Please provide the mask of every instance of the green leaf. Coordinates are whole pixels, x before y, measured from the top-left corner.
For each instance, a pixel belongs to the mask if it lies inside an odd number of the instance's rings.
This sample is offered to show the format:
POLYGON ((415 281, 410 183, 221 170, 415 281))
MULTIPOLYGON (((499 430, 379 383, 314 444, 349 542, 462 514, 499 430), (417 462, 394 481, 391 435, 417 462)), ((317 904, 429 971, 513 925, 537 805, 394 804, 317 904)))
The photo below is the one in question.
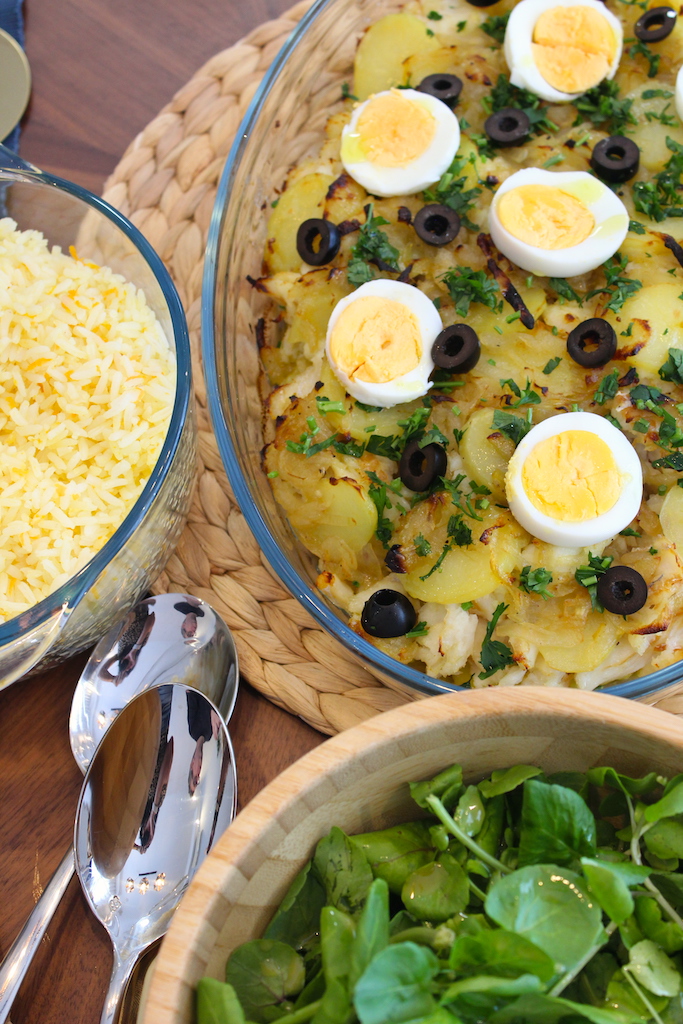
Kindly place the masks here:
POLYGON ((433 779, 410 783, 410 794, 413 800, 423 809, 430 810, 427 800, 429 796, 436 796, 440 798, 446 807, 450 809, 445 799, 447 793, 453 793, 456 801, 462 787, 462 766, 455 764, 437 774, 433 779))
POLYGON ((532 423, 528 420, 522 417, 497 409, 493 413, 492 427, 502 433, 513 441, 517 446, 521 440, 532 428, 532 423))
POLYGON ((659 370, 659 375, 661 379, 683 385, 683 350, 675 348, 669 348, 668 353, 668 358, 659 370))
POLYGON ((482 270, 475 271, 468 267, 459 266, 449 269, 443 276, 443 280, 455 305, 458 316, 467 316, 472 303, 481 304, 495 311, 499 300, 499 288, 497 282, 491 278, 482 270))
POLYGON ((469 902, 469 888, 466 874, 455 858, 448 853, 442 853, 437 861, 427 864, 413 872, 405 881, 401 894, 405 908, 418 919, 434 922, 443 922, 464 910, 469 902))
POLYGON ((341 829, 333 827, 328 835, 318 842, 314 856, 314 867, 325 888, 328 903, 352 915, 360 913, 373 877, 372 871, 361 848, 347 837, 341 829))
POLYGON ((476 935, 459 935, 452 946, 449 958, 449 966, 460 974, 478 974, 483 971, 502 977, 517 977, 524 974, 534 974, 542 981, 547 982, 553 977, 555 970, 553 960, 539 947, 522 936, 503 929, 483 930, 476 935))
POLYGON ((638 926, 645 937, 658 944, 666 953, 671 954, 683 951, 683 931, 674 921, 664 921, 661 909, 655 899, 641 896, 636 902, 635 909, 635 916, 638 926))
POLYGON ((264 934, 264 938, 286 942, 294 948, 299 949, 318 932, 320 913, 325 903, 325 891, 312 867, 312 861, 309 861, 295 878, 264 934))
POLYGON ((288 945, 282 942, 265 939, 259 939, 242 944, 231 954, 226 967, 226 981, 233 987, 248 1020, 267 1024, 274 1019, 273 1010, 287 1004, 288 998, 296 995, 303 989, 305 982, 305 968, 303 959, 288 945))
POLYGON ((612 786, 631 796, 642 796, 652 791, 658 785, 656 772, 651 772, 641 778, 632 778, 618 772, 609 765, 589 769, 587 773, 588 782, 596 787, 612 786))
POLYGON ((668 902, 677 908, 683 906, 683 875, 676 873, 654 871, 651 876, 651 879, 668 902))
POLYGON ((364 907, 359 919, 356 933, 351 950, 351 966, 349 976, 349 987, 351 991, 374 957, 389 944, 389 891, 386 881, 378 877, 371 884, 364 907))
POLYGON ((681 977, 673 962, 669 958, 654 942, 646 939, 638 943, 629 950, 629 971, 642 986, 656 995, 670 997, 677 995, 681 987, 681 977))
POLYGON ((322 964, 325 980, 328 987, 332 981, 338 981, 348 988, 348 979, 351 972, 352 955, 355 933, 354 923, 350 916, 334 907, 324 907, 321 913, 320 922, 320 941, 322 956, 322 964))
POLYGON ((480 653, 480 660, 484 671, 478 674, 480 679, 486 679, 499 670, 515 663, 513 652, 511 648, 503 642, 492 639, 493 632, 501 616, 509 606, 501 602, 496 608, 491 619, 487 625, 485 634, 480 653))
POLYGON ((519 866, 547 863, 569 864, 583 856, 593 856, 596 849, 596 829, 594 817, 583 799, 571 789, 530 779, 524 785, 519 848, 519 866))
POLYGON ((354 996, 354 1004, 361 1024, 401 1024, 428 1016, 436 1010, 436 1004, 431 992, 433 980, 439 968, 439 962, 431 950, 411 942, 406 942, 388 947, 376 956, 356 985, 354 996))
POLYGON ((650 869, 626 862, 599 861, 590 858, 582 857, 581 862, 584 874, 594 895, 609 917, 618 924, 622 924, 634 911, 634 901, 628 886, 641 884, 650 873, 650 869))
POLYGON ((624 1013, 614 1010, 577 1003, 563 998, 540 995, 526 995, 500 1010, 489 1018, 488 1024, 559 1024, 563 1021, 587 1020, 593 1024, 642 1024, 643 1017, 628 1013, 624 1013))
POLYGON ((485 816, 485 809, 478 788, 474 786, 468 786, 460 798, 454 812, 453 817, 457 825, 466 835, 473 836, 477 835, 482 828, 485 816))
POLYGON ((673 789, 667 793, 658 801, 648 806, 645 811, 645 820, 648 822, 654 822, 662 818, 672 817, 683 812, 683 781, 673 789))
POLYGON ((542 774, 542 770, 534 766, 521 764, 511 768, 494 770, 489 779, 479 783, 479 789, 484 797, 489 798, 512 791, 527 780, 542 774))
POLYGON ((363 834, 351 837, 351 842, 361 849, 370 866, 374 877, 384 879, 393 893, 399 895, 406 879, 413 871, 434 859, 434 851, 428 823, 420 821, 399 825, 392 828, 363 834))
POLYGON ((649 829, 645 833, 643 837, 647 850, 656 857, 662 860, 677 858, 683 858, 683 821, 678 818, 666 818, 657 822, 649 829))
POLYGON ((579 875, 565 868, 546 864, 523 867, 492 882, 487 893, 485 908, 487 915, 500 926, 523 936, 540 947, 555 961, 558 972, 565 973, 576 967, 591 948, 597 944, 604 935, 601 920, 601 910, 595 901, 591 900, 579 875))
POLYGON ((475 993, 488 993, 501 996, 513 996, 539 992, 544 988, 541 980, 534 974, 524 974, 515 978, 503 978, 495 976, 479 975, 461 980, 450 985, 442 995, 443 1002, 448 1003, 456 1000, 460 996, 475 993))
POLYGON ((206 977, 199 980, 196 993, 196 1012, 197 1024, 245 1024, 245 1016, 233 986, 210 977, 206 977))

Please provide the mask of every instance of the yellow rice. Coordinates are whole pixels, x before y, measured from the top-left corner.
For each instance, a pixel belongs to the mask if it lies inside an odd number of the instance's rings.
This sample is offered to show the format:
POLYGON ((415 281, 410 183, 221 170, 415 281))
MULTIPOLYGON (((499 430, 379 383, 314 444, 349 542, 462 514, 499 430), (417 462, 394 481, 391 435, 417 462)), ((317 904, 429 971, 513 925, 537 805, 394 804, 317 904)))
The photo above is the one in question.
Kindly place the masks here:
POLYGON ((163 331, 142 292, 110 270, 48 248, 47 240, 37 231, 18 231, 14 222, 8 218, 0 220, 0 622, 21 613, 64 583, 98 551, 123 520, 141 492, 155 464, 168 427, 175 391, 175 361, 163 331))

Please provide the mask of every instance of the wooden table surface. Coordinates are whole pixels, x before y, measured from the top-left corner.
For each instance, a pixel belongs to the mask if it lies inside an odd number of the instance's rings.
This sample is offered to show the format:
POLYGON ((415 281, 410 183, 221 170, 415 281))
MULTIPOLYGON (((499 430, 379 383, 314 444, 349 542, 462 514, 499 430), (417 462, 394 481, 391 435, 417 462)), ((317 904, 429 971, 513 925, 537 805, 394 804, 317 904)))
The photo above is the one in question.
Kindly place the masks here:
MULTIPOLYGON (((229 46, 261 22, 278 16, 291 5, 288 0, 63 0, 26 0, 26 47, 33 74, 33 96, 24 122, 21 155, 39 166, 99 192, 130 141, 210 56, 229 46)), ((0 956, 6 951, 67 848, 72 835, 74 816, 82 779, 69 750, 67 724, 73 690, 86 659, 86 654, 44 675, 17 684, 0 693, 0 855, 0 956)), ((109 939, 84 902, 78 882, 73 881, 44 941, 12 1011, 12 1024, 97 1024, 112 965, 109 939)), ((236 756, 241 806, 289 764, 325 738, 243 685, 231 726, 236 756)))

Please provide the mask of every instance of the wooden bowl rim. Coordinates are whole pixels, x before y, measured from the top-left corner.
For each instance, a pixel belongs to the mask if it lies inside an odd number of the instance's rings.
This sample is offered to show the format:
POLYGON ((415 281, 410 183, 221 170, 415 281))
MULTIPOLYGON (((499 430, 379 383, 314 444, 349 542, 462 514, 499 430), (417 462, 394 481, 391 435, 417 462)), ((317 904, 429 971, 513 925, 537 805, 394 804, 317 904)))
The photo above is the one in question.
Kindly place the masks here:
POLYGON ((274 806, 280 818, 299 798, 301 790, 326 774, 352 762, 362 749, 366 754, 388 742, 400 741, 426 725, 456 720, 461 722, 483 716, 520 720, 526 718, 584 718, 679 747, 683 754, 683 722, 676 716, 644 704, 598 692, 522 687, 513 689, 485 689, 430 697, 380 714, 325 741, 295 762, 260 791, 234 820, 200 868, 183 899, 161 947, 145 1008, 143 1024, 178 1024, 180 1018, 168 1008, 181 1005, 183 989, 189 985, 196 961, 195 948, 204 920, 220 908, 222 885, 274 818, 274 806))

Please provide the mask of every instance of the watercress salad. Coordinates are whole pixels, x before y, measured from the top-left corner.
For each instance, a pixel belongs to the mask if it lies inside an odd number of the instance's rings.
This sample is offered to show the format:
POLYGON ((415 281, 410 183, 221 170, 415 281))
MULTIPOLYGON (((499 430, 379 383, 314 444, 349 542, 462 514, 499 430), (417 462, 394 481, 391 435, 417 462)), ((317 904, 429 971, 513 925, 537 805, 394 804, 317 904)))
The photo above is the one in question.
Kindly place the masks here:
POLYGON ((205 977, 197 991, 197 1024, 354 1024, 580 1024, 628 1024, 650 1020, 660 1024, 683 1024, 683 871, 683 774, 668 780, 653 772, 636 780, 607 767, 548 775, 528 764, 497 771, 476 785, 465 785, 460 765, 453 765, 431 780, 410 784, 411 796, 429 817, 363 835, 349 836, 336 827, 317 844, 313 858, 296 877, 264 935, 237 948, 228 959, 225 983, 205 977))

